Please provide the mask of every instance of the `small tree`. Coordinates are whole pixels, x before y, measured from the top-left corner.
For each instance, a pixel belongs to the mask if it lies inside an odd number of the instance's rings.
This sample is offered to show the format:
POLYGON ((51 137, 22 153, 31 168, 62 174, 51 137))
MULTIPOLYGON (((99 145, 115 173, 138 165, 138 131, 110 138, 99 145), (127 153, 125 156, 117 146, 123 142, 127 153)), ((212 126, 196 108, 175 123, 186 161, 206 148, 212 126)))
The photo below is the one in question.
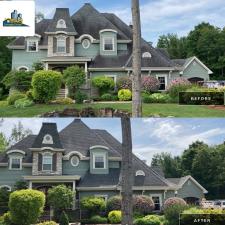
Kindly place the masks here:
POLYGON ((26 225, 35 224, 40 216, 42 214, 45 203, 45 196, 42 192, 35 190, 19 190, 21 191, 16 191, 11 194, 10 197, 9 202, 9 206, 12 222, 17 225, 26 225))
POLYGON ((0 214, 5 213, 8 211, 8 205, 10 193, 7 188, 0 188, 0 214))
POLYGON ((44 70, 44 63, 39 61, 35 62, 34 62, 32 66, 32 69, 35 71, 44 70))
POLYGON ((150 93, 155 92, 159 90, 160 84, 158 79, 152 76, 144 76, 146 77, 142 77, 142 89, 145 91, 150 93))
POLYGON ((112 91, 115 86, 115 85, 114 81, 110 78, 105 76, 97 76, 93 78, 92 81, 93 86, 98 88, 100 96, 101 95, 102 97, 102 95, 111 91, 112 91))
POLYGON ((69 96, 73 98, 75 98, 74 97, 76 93, 79 89, 85 82, 85 71, 81 68, 77 66, 72 66, 63 71, 63 79, 65 83, 69 90, 69 96))
POLYGON ((42 70, 44 71, 38 71, 34 74, 32 79, 33 95, 34 99, 40 102, 41 103, 46 103, 50 101, 55 99, 58 92, 60 88, 62 80, 62 76, 61 73, 54 71, 48 70, 50 71, 46 71, 42 70))
POLYGON ((153 211, 155 206, 153 201, 151 197, 142 195, 138 195, 133 197, 133 206, 134 211, 142 215, 146 215, 149 214, 153 211))
POLYGON ((68 225, 69 223, 69 219, 66 213, 65 212, 64 210, 61 214, 59 221, 60 225, 68 225))
POLYGON ((118 195, 119 196, 114 196, 108 199, 106 204, 106 208, 107 212, 109 212, 115 210, 121 210, 122 198, 122 197, 118 195))

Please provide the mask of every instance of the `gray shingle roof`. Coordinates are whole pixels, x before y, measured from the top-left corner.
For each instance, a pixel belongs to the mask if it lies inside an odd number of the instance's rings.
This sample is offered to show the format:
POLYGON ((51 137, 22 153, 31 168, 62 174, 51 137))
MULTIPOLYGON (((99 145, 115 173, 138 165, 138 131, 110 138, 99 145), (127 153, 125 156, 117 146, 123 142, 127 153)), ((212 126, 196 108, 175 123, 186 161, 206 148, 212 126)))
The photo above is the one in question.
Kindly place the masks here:
POLYGON ((187 59, 174 59, 172 60, 176 65, 180 66, 184 66, 186 63, 187 59))

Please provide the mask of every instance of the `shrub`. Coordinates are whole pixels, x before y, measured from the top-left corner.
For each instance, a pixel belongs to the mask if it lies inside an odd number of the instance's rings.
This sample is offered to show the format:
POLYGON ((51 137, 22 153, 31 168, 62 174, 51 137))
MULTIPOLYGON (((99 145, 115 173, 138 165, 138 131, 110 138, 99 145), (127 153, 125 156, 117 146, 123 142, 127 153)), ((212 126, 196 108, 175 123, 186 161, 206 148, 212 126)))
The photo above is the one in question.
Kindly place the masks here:
POLYGON ((58 98, 54 101, 53 102, 53 103, 63 105, 69 105, 74 103, 73 99, 69 98, 58 98))
POLYGON ((121 196, 117 195, 119 196, 114 196, 108 199, 106 204, 106 208, 107 212, 113 211, 116 210, 121 210, 122 199, 121 196))
POLYGON ((61 214, 59 221, 59 224, 62 225, 69 225, 69 219, 66 213, 65 212, 64 210, 61 214))
POLYGON ((26 98, 24 98, 16 100, 14 104, 15 108, 23 108, 32 106, 34 103, 33 101, 26 98))
POLYGON ((14 186, 13 189, 16 190, 21 190, 28 189, 28 185, 26 181, 20 180, 21 181, 17 181, 14 186))
POLYGON ((126 89, 132 90, 132 79, 129 77, 125 77, 126 76, 122 77, 121 76, 118 80, 117 78, 117 86, 118 90, 125 89, 126 89))
POLYGON ((139 196, 134 196, 133 199, 133 205, 134 211, 143 215, 149 214, 153 211, 155 206, 153 201, 151 197, 142 195, 137 195, 139 196))
POLYGON ((0 225, 1 225, 2 222, 2 225, 12 225, 12 221, 10 212, 8 212, 4 214, 0 219, 0 225))
POLYGON ((106 205, 104 199, 95 197, 83 197, 85 198, 81 199, 80 206, 82 210, 86 210, 90 213, 88 214, 94 215, 100 212, 101 212, 105 211, 106 205))
POLYGON ((45 196, 42 192, 35 190, 20 190, 14 192, 10 195, 9 206, 12 222, 16 224, 17 225, 28 225, 36 223, 43 210, 45 203, 45 196))
POLYGON ((32 69, 35 71, 44 70, 44 63, 39 61, 35 62, 34 62, 32 66, 32 69))
POLYGON ((7 88, 11 88, 22 91, 28 91, 31 86, 31 82, 33 74, 33 72, 31 71, 20 71, 12 70, 14 71, 10 71, 4 78, 2 82, 7 88))
POLYGON ((165 94, 157 93, 153 93, 155 94, 149 95, 146 94, 142 95, 143 102, 146 103, 167 103, 171 101, 169 100, 171 100, 169 95, 165 94))
POLYGON ((191 83, 186 79, 184 78, 179 78, 172 80, 168 88, 167 87, 167 92, 168 92, 171 98, 176 99, 179 97, 179 92, 184 92, 189 88, 191 87, 191 83))
POLYGON ((82 91, 77 91, 77 93, 75 95, 75 99, 76 103, 81 104, 83 103, 83 101, 88 99, 88 98, 86 94, 81 92, 82 91))
POLYGON ((33 93, 31 89, 27 91, 26 94, 27 98, 31 100, 34 100, 33 95, 33 93))
POLYGON ((159 225, 161 224, 161 220, 160 220, 159 216, 153 215, 150 215, 146 216, 142 218, 137 219, 134 221, 134 225, 159 225))
POLYGON ((164 211, 165 218, 167 221, 167 225, 179 225, 179 218, 180 212, 181 214, 184 210, 188 209, 188 206, 186 205, 176 204, 175 204, 168 206, 164 211))
POLYGON ((113 97, 111 94, 107 93, 105 95, 104 93, 101 97, 101 100, 104 101, 112 101, 113 97))
POLYGON ((8 105, 14 105, 17 100, 21 99, 26 98, 26 95, 22 93, 18 92, 13 92, 13 93, 9 95, 7 99, 8 105))
POLYGON ((70 97, 74 97, 79 88, 85 83, 85 73, 84 69, 79 67, 80 66, 72 66, 70 67, 69 67, 63 71, 63 79, 65 83, 69 90, 69 95, 70 97))
POLYGON ((0 188, 0 215, 7 212, 8 210, 8 205, 10 193, 6 188, 0 188))
POLYGON ((115 85, 114 81, 111 78, 103 76, 97 76, 93 78, 92 81, 93 86, 98 88, 100 95, 102 95, 109 92, 111 89, 112 91, 115 86, 115 85))
POLYGON ((120 101, 128 101, 132 99, 132 92, 128 89, 123 89, 118 92, 118 97, 120 101))
POLYGON ((152 76, 143 76, 142 79, 142 89, 145 91, 150 93, 155 92, 159 90, 160 84, 157 78, 152 76))
POLYGON ((43 222, 36 225, 57 225, 57 223, 53 221, 45 221, 47 222, 43 222))
POLYGON ((92 216, 89 221, 90 223, 97 224, 107 224, 108 220, 107 218, 99 216, 100 215, 95 215, 97 216, 92 216))
POLYGON ((164 203, 164 209, 165 209, 173 205, 179 205, 184 206, 182 205, 187 205, 185 201, 181 198, 175 197, 171 197, 173 198, 168 198, 164 203))
POLYGON ((122 212, 118 210, 113 210, 115 211, 111 211, 108 215, 108 219, 111 224, 117 224, 121 223, 122 219, 122 212))
POLYGON ((62 77, 61 73, 54 71, 48 70, 50 71, 38 71, 34 74, 32 79, 33 95, 34 99, 42 103, 46 103, 54 99, 55 99, 56 96, 59 90, 61 85, 62 77))

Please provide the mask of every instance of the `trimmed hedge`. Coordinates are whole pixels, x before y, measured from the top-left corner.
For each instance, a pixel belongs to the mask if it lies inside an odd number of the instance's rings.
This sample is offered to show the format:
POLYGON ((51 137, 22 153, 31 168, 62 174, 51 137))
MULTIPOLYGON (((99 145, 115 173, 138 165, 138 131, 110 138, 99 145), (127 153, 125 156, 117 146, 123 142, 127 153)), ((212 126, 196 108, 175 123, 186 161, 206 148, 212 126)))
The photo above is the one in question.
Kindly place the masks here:
POLYGON ((151 197, 143 195, 138 195, 133 197, 133 208, 135 212, 140 214, 142 215, 146 215, 151 213, 154 209, 155 205, 151 197))
POLYGON ((128 101, 132 99, 132 92, 128 89, 121 89, 118 93, 118 97, 120 101, 128 101))
POLYGON ((117 224, 121 223, 122 219, 122 212, 119 210, 113 210, 115 211, 111 211, 108 215, 108 219, 111 224, 117 224))
POLYGON ((111 78, 104 76, 97 76, 92 79, 92 83, 94 87, 98 88, 100 95, 102 95, 109 92, 111 89, 112 91, 115 86, 115 85, 114 81, 111 78))
POLYGON ((184 206, 188 204, 181 198, 175 197, 170 197, 172 198, 168 198, 164 203, 164 210, 173 205, 179 205, 184 206))
POLYGON ((14 92, 10 94, 7 99, 8 105, 14 105, 17 100, 26 98, 26 95, 20 92, 14 92))
POLYGON ((134 225, 160 225, 161 223, 161 221, 159 217, 155 215, 149 215, 147 216, 146 216, 142 218, 137 219, 134 221, 134 225))
POLYGON ((122 201, 122 197, 118 195, 119 196, 114 196, 108 199, 106 205, 106 211, 108 212, 116 210, 121 210, 122 201))

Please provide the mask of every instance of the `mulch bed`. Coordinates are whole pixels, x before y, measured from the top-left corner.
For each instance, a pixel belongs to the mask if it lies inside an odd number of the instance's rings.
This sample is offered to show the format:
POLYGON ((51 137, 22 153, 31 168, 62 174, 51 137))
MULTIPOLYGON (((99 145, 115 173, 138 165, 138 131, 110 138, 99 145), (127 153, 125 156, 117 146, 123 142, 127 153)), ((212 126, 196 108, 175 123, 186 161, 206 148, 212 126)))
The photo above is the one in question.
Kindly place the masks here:
POLYGON ((225 111, 225 106, 219 105, 209 105, 211 106, 207 106, 207 108, 212 109, 221 110, 225 111))

